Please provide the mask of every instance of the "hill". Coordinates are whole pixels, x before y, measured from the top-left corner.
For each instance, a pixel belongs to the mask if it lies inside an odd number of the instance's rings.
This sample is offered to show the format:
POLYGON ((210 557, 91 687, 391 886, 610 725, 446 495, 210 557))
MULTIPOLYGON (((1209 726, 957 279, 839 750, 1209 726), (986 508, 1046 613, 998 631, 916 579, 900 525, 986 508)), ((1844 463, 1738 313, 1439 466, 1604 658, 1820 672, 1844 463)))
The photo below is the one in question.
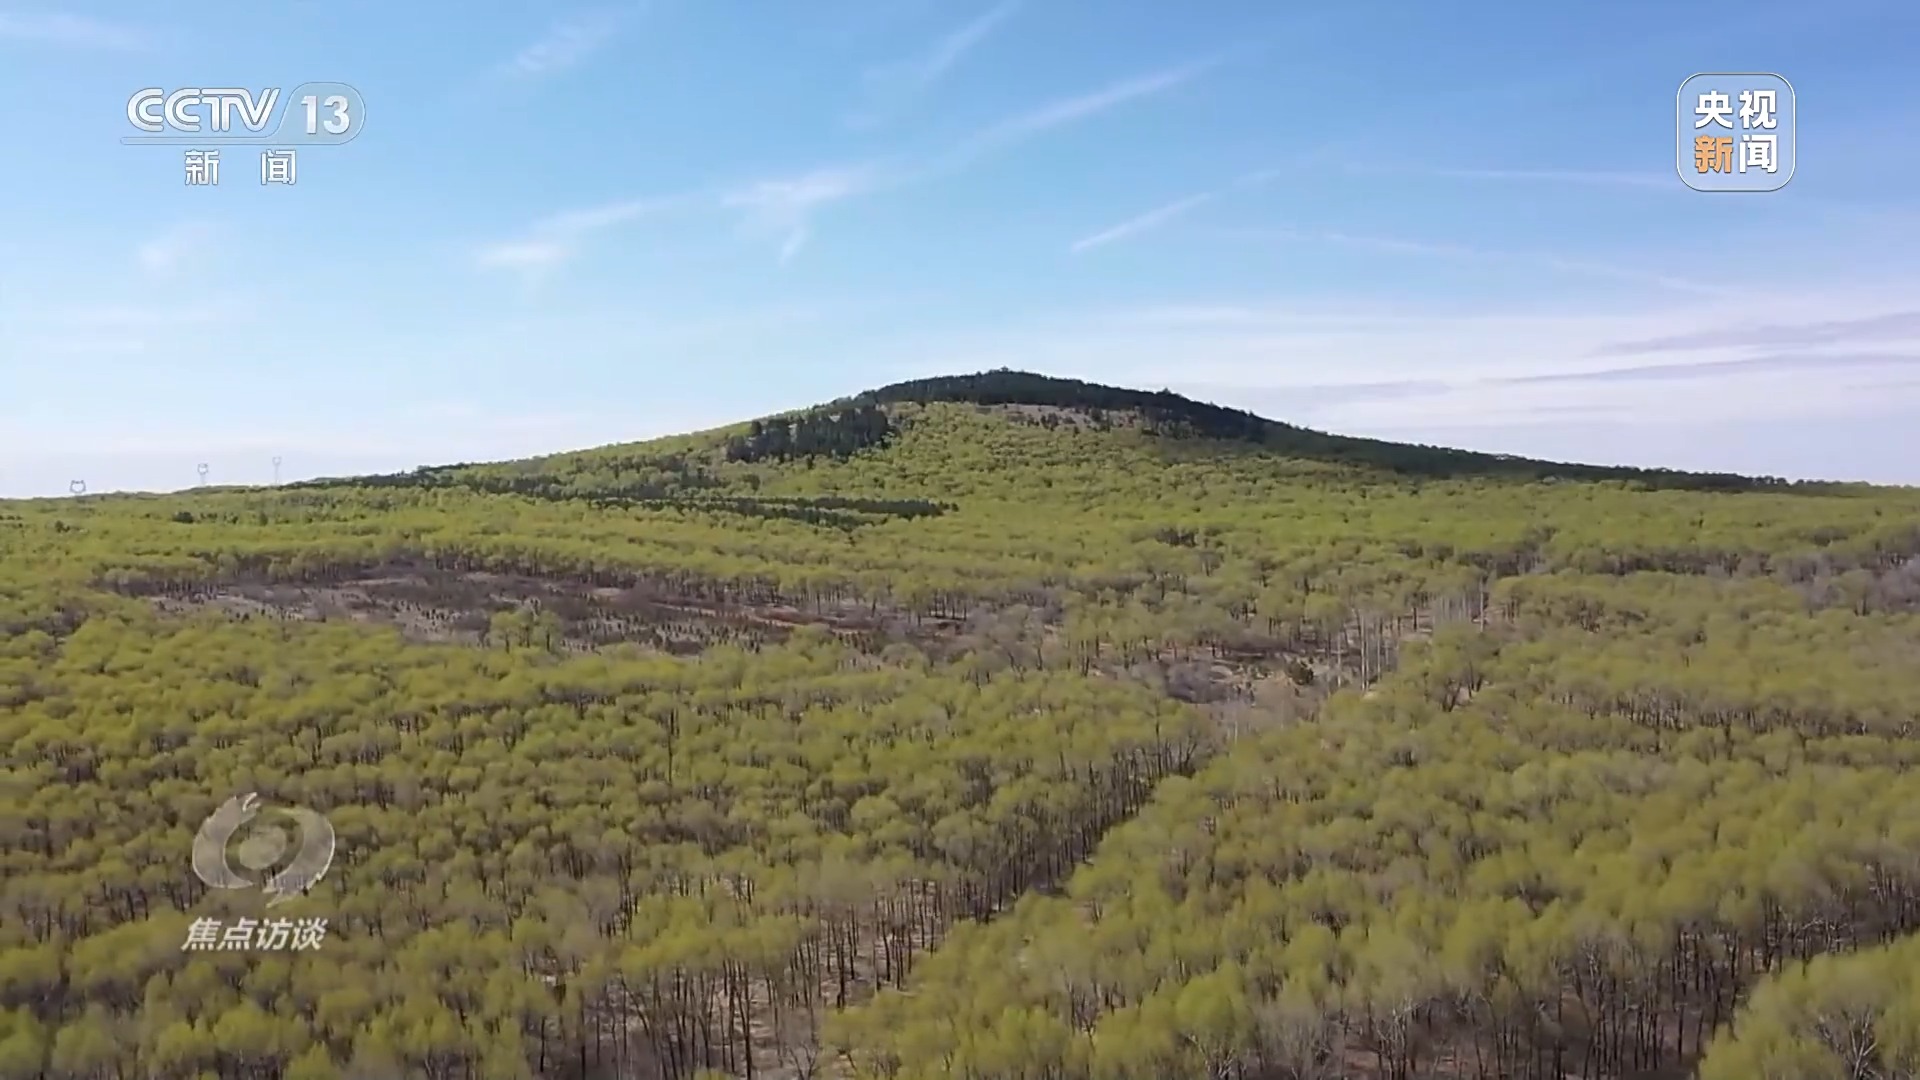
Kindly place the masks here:
MULTIPOLYGON (((1571 466, 1330 436, 1171 396, 1001 372, 900 385, 715 431, 539 458, 257 489, 0 503, 0 1076, 420 1076, 1307 1077, 1890 1075, 1916 1066, 1913 950, 1920 925, 1920 492, 1571 466), (309 891, 269 910, 259 888, 209 889, 192 873, 195 829, 231 795, 322 813, 338 839, 333 866, 309 891), (195 919, 326 919, 319 949, 183 948, 195 919)), ((261 840, 242 869, 281 866, 261 840)))
POLYGON ((1243 441, 1293 457, 1386 469, 1407 475, 1443 477, 1484 475, 1536 479, 1625 480, 1653 488, 1667 487, 1706 490, 1746 490, 1789 486, 1781 478, 1562 463, 1329 434, 1263 418, 1249 412, 1198 402, 1168 391, 1146 392, 1004 369, 985 373, 902 382, 855 397, 856 403, 953 402, 992 405, 1021 405, 1084 411, 1097 418, 1116 411, 1136 414, 1145 428, 1160 434, 1243 441))
MULTIPOLYGON (((917 380, 890 385, 823 406, 756 420, 725 440, 728 461, 839 459, 887 444, 900 430, 890 407, 947 403, 1006 408, 1010 416, 1056 424, 1064 418, 1102 430, 1120 424, 1165 439, 1198 439, 1257 449, 1289 458, 1387 471, 1414 478, 1488 477, 1541 480, 1622 481, 1644 489, 1829 491, 1837 485, 1728 474, 1565 463, 1329 434, 1271 420, 1244 411, 1196 401, 1168 391, 1146 392, 1004 369, 970 375, 917 380)), ((608 456, 606 452, 538 459, 508 467, 507 472, 462 466, 423 469, 379 481, 396 486, 429 486, 450 482, 492 491, 538 494, 551 491, 558 475, 576 473, 580 464, 608 456)), ((658 459, 662 475, 600 492, 611 497, 655 499, 711 487, 715 481, 681 454, 664 454, 658 459)))

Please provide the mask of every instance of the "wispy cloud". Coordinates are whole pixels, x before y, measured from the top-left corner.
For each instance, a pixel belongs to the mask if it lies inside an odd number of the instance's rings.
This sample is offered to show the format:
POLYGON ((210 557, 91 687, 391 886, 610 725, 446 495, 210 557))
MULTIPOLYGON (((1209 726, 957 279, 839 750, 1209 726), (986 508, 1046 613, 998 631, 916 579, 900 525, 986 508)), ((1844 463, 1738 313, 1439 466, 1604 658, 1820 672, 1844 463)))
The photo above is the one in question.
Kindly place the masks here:
POLYGON ((1795 202, 1806 206, 1815 213, 1832 219, 1879 229, 1912 229, 1920 225, 1920 209, 1908 206, 1873 205, 1808 199, 1802 194, 1795 202))
POLYGON ((1119 322, 1146 327, 1216 330, 1335 328, 1380 328, 1432 320, 1406 311, 1383 311, 1376 305, 1359 306, 1347 311, 1339 304, 1317 299, 1310 308, 1277 308, 1244 304, 1177 303, 1130 307, 1100 315, 1101 322, 1119 322))
POLYGON ((483 268, 508 269, 535 276, 552 270, 576 256, 592 235, 641 218, 687 205, 690 201, 685 195, 627 200, 556 214, 533 224, 523 236, 482 245, 475 253, 475 264, 483 268))
MULTIPOLYGON (((1292 385, 1254 396, 1261 407, 1280 415, 1298 415, 1303 411, 1355 402, 1379 401, 1428 396, 1450 392, 1456 388, 1453 383, 1426 379, 1397 379, 1351 383, 1312 383, 1292 385)), ((1190 383, 1186 388, 1189 392, 1214 398, 1226 395, 1248 400, 1247 388, 1190 383)))
POLYGON ((1019 0, 1005 0, 942 39, 931 52, 911 67, 912 78, 921 86, 938 79, 956 64, 964 55, 986 39, 995 29, 1019 8, 1019 0))
POLYGON ((151 272, 162 273, 171 271, 207 252, 212 235, 212 228, 204 223, 192 222, 179 225, 151 239, 136 249, 136 259, 143 268, 151 272))
POLYGON ((148 47, 151 39, 147 33, 134 27, 79 15, 57 12, 17 12, 0 12, 0 42, 11 40, 69 47, 119 51, 138 51, 148 47))
POLYGON ((1491 250, 1452 244, 1439 244, 1328 233, 1327 238, 1343 243, 1364 245, 1444 257, 1516 262, 1571 274, 1605 278, 1648 285, 1673 291, 1704 296, 1731 296, 1732 290, 1693 279, 1585 259, 1576 259, 1542 253, 1491 250))
POLYGON ((1498 381, 1515 384, 1636 381, 1661 381, 1764 372, 1824 372, 1845 368, 1903 368, 1920 366, 1920 352, 1874 352, 1841 354, 1813 353, 1778 353, 1727 360, 1651 364, 1582 371, 1512 377, 1498 381))
POLYGON ((779 255, 779 260, 782 265, 789 263, 800 251, 805 245, 809 238, 809 230, 803 226, 792 231, 782 246, 779 255))
POLYGON ((579 255, 595 235, 644 218, 679 212, 731 212, 738 215, 746 232, 781 237, 780 262, 795 258, 811 237, 813 217, 824 207, 869 192, 889 182, 890 174, 874 165, 852 165, 824 168, 737 185, 668 196, 632 199, 555 214, 532 224, 517 235, 483 244, 473 251, 474 262, 479 268, 512 270, 532 280, 552 272, 579 255))
MULTIPOLYGON (((1567 170, 1463 169, 1398 165, 1376 166, 1333 160, 1334 144, 1297 154, 1289 165, 1251 171, 1234 177, 1217 192, 1208 192, 1159 208, 1075 243, 1075 252, 1156 229, 1198 204, 1223 193, 1255 189, 1310 168, 1331 166, 1355 174, 1475 180, 1576 184, 1644 189, 1676 190, 1677 183, 1670 174, 1567 170)), ((1515 256, 1464 248, 1325 233, 1320 239, 1458 257, 1510 258, 1515 256)), ((1560 259, 1556 268, 1605 276, 1643 277, 1631 272, 1560 259)))
POLYGON ((964 25, 952 30, 921 55, 868 69, 863 78, 869 99, 865 107, 847 120, 851 126, 861 127, 882 123, 904 109, 952 70, 970 52, 985 41, 1021 7, 1021 0, 1003 0, 964 25))
MULTIPOLYGON (((1229 54, 1128 79, 1093 92, 1039 106, 984 128, 943 154, 920 163, 868 162, 831 166, 719 188, 669 201, 669 205, 716 207, 742 214, 745 228, 781 237, 781 261, 793 259, 815 234, 814 219, 826 207, 885 190, 933 179, 974 163, 984 155, 1182 85, 1225 61, 1229 54)), ((621 222, 639 214, 630 207, 659 207, 660 200, 645 200, 556 217, 529 231, 530 235, 480 248, 479 263, 541 272, 563 263, 576 253, 578 234, 596 229, 603 218, 621 222), (559 228, 569 222, 589 227, 559 228)))
POLYGON ((814 218, 823 208, 876 190, 893 180, 890 174, 877 165, 863 164, 818 169, 791 176, 765 179, 721 192, 720 205, 744 215, 743 226, 749 232, 783 236, 778 260, 784 264, 795 258, 811 238, 814 218))
MULTIPOLYGON (((1720 299, 1648 297, 1604 313, 1588 308, 1564 315, 1532 308, 1506 312, 1365 296, 1282 302, 1188 296, 1169 303, 1057 313, 983 331, 976 338, 915 346, 930 371, 974 370, 1010 364, 1060 375, 1128 385, 1192 388, 1207 398, 1327 430, 1361 433, 1504 421, 1551 424, 1571 416, 1569 409, 1593 409, 1658 431, 1682 430, 1696 419, 1753 422, 1847 415, 1893 407, 1891 383, 1920 372, 1920 340, 1850 348, 1822 344, 1758 346, 1693 357, 1655 351, 1596 365, 1594 353, 1610 343, 1706 338, 1747 329, 1756 306, 1783 324, 1886 326, 1911 307, 1911 280, 1872 296, 1846 282, 1811 288, 1797 284, 1720 299)), ((1897 401, 1920 405, 1908 387, 1897 401)))
POLYGON ((724 192, 721 197, 721 205, 746 211, 755 217, 787 230, 803 223, 807 216, 820 207, 870 191, 881 184, 882 173, 875 165, 855 165, 818 169, 792 176, 762 180, 724 192))
POLYGON ((1202 192, 1165 204, 1083 238, 1073 243, 1070 250, 1077 253, 1135 236, 1159 227, 1213 198, 1213 192, 1202 192))
POLYGON ((1903 341, 1920 341, 1920 309, 1859 318, 1827 320, 1801 324, 1772 324, 1748 327, 1732 327, 1647 339, 1606 343, 1595 349, 1594 356, 1623 355, 1749 347, 1806 347, 1858 342, 1903 341))
MULTIPOLYGON (((1333 144, 1296 154, 1288 165, 1245 172, 1223 184, 1221 190, 1202 193, 1151 211, 1074 243, 1075 252, 1137 235, 1167 223, 1195 206, 1222 194, 1260 188, 1308 168, 1332 166, 1351 173, 1499 181, 1523 181, 1671 189, 1676 185, 1670 175, 1574 170, 1461 169, 1395 165, 1375 166, 1335 160, 1333 144)), ((1453 249, 1452 254, 1466 255, 1465 249, 1453 249)), ((1438 248, 1428 247, 1429 253, 1440 254, 1438 248)))
POLYGON ((645 216, 685 206, 690 200, 684 196, 665 196, 650 198, 630 199, 590 208, 557 214, 536 224, 534 230, 538 234, 560 237, 576 237, 626 223, 645 216))
POLYGON ((980 144, 989 145, 1015 140, 1093 117, 1121 105, 1162 94, 1189 82, 1211 67, 1213 63, 1196 63, 1166 69, 1119 82, 1089 93, 1051 102, 1005 120, 983 132, 977 139, 980 144))
MULTIPOLYGON (((1689 190, 1670 172, 1587 169, 1542 169, 1436 166, 1432 165, 1364 163, 1333 158, 1340 144, 1329 144, 1300 158, 1296 167, 1308 167, 1317 162, 1354 175, 1407 178, 1413 180, 1448 180, 1502 184, 1529 184, 1614 189, 1624 192, 1667 193, 1676 198, 1686 197, 1689 190)), ((1920 224, 1920 212, 1908 207, 1862 204, 1830 200, 1796 191, 1786 198, 1768 201, 1765 209, 1795 215, 1808 215, 1840 224, 1879 230, 1911 229, 1920 224)), ((1283 170, 1272 170, 1241 179, 1241 183, 1278 177, 1283 170)))
POLYGON ((1684 191, 1672 174, 1598 170, 1550 169, 1457 168, 1416 165, 1376 165, 1348 162, 1343 165, 1345 171, 1358 174, 1387 175, 1447 179, 1529 183, 1546 183, 1684 191))
POLYGON ((1321 242, 1413 256, 1514 263, 1574 275, 1614 279, 1693 295, 1719 297, 1734 295, 1730 289, 1695 280, 1632 267, 1542 253, 1489 249, 1460 244, 1386 236, 1355 234, 1337 230, 1271 229, 1226 230, 1224 235, 1287 242, 1321 242))
MULTIPOLYGON (((113 379, 123 390, 131 384, 123 360, 139 356, 207 354, 224 352, 232 336, 257 332, 255 322, 267 309, 265 296, 221 292, 210 295, 203 289, 195 288, 196 298, 175 304, 154 303, 142 296, 130 303, 108 300, 75 305, 24 303, 0 307, 0 353, 48 360, 39 366, 41 376, 57 380, 113 379)), ((16 386, 13 391, 30 400, 32 393, 16 386)), ((22 374, 33 380, 23 361, 22 374)), ((31 414, 32 405, 22 405, 31 414)))
POLYGON ((539 78, 559 73, 575 66, 607 44, 620 30, 625 20, 624 13, 611 10, 600 10, 575 15, 556 22, 543 37, 523 49, 508 61, 502 69, 506 74, 523 78, 539 78))
POLYGON ((1231 185, 1234 189, 1248 189, 1264 186, 1290 174, 1295 170, 1288 168, 1268 168, 1242 174, 1234 178, 1231 185))
POLYGON ((1048 102, 990 125, 961 142, 925 170, 930 175, 956 170, 986 155, 1042 134, 1105 114, 1121 106, 1165 94, 1192 81, 1225 61, 1223 56, 1167 68, 1117 82, 1092 92, 1048 102))
MULTIPOLYGON (((1627 192, 1659 192, 1686 198, 1689 191, 1670 171, 1632 171, 1568 168, 1538 169, 1485 167, 1447 167, 1434 165, 1365 163, 1335 158, 1341 144, 1332 142, 1298 158, 1295 167, 1329 166, 1353 175, 1511 184, 1526 184, 1618 189, 1627 192)), ((1835 201, 1797 191, 1785 198, 1767 201, 1766 209, 1809 215, 1845 224, 1876 229, 1911 229, 1920 223, 1920 212, 1908 207, 1835 201)), ((1272 170, 1245 178, 1240 182, 1261 181, 1284 174, 1282 170, 1272 170)))
POLYGON ((485 268, 510 269, 530 273, 552 269, 571 258, 577 250, 569 245, 554 240, 515 240, 483 245, 475 254, 476 265, 485 268))

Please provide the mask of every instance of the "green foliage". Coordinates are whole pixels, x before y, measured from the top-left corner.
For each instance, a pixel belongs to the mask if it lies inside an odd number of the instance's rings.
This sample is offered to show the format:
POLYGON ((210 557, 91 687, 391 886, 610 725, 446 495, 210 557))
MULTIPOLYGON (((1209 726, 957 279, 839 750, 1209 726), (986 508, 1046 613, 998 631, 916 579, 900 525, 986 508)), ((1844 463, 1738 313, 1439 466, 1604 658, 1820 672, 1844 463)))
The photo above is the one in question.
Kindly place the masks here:
POLYGON ((1915 931, 1920 929, 1920 494, 1867 488, 1782 490, 1365 447, 1164 396, 992 372, 904 386, 754 426, 536 459, 295 486, 5 504, 0 527, 0 1077, 784 1076, 985 1077, 1611 1077, 1698 1066, 1703 1076, 1889 1076, 1916 1069, 1915 931), (296 954, 181 951, 190 918, 257 914, 257 894, 208 892, 188 872, 193 829, 225 797, 244 791, 326 812, 340 836, 339 862, 291 911, 331 920, 322 950, 296 954))
POLYGON ((728 439, 725 456, 731 461, 786 461, 824 456, 843 459, 859 451, 882 447, 895 432, 889 417, 872 402, 836 410, 812 410, 795 415, 753 421, 746 434, 728 439))
POLYGON ((1749 1080, 1753 1078, 1840 1078, 1900 1076, 1920 1074, 1920 937, 1907 937, 1895 943, 1840 956, 1823 956, 1794 964, 1759 986, 1730 1028, 1715 1038, 1701 1066, 1701 1080, 1749 1080))
POLYGON ((1120 410, 1139 414, 1148 430, 1159 434, 1252 442, 1298 458, 1389 469, 1403 474, 1435 477, 1496 476, 1533 479, 1628 480, 1651 489, 1742 490, 1798 487, 1780 479, 1635 468, 1578 465, 1334 435, 1267 420, 1249 412, 1194 401, 1166 390, 1147 392, 1002 369, 978 374, 932 378, 894 384, 855 397, 856 403, 961 402, 989 405, 1036 405, 1089 411, 1097 415, 1120 410))

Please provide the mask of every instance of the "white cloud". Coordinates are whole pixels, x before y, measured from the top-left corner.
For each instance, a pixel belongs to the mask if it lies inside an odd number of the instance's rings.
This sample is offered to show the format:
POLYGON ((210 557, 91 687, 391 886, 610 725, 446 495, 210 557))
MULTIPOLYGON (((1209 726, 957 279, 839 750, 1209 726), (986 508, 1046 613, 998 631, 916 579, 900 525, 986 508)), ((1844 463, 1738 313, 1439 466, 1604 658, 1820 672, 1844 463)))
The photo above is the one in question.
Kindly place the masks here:
POLYGON ((474 252, 475 265, 484 269, 509 269, 535 278, 555 270, 578 255, 594 235, 644 218, 677 211, 720 210, 741 213, 746 229, 782 237, 781 262, 794 258, 811 234, 811 220, 820 209, 879 188, 890 181, 889 176, 874 165, 822 168, 790 176, 768 178, 730 188, 688 194, 627 200, 556 214, 532 223, 521 235, 480 245, 474 252))
POLYGON ((533 231, 542 234, 564 236, 578 236, 619 225, 647 215, 669 210, 685 204, 684 197, 660 197, 626 200, 584 209, 557 214, 536 224, 533 231))
POLYGON ((746 211, 749 225, 790 237, 803 230, 811 234, 811 220, 820 208, 889 188, 925 181, 967 166, 988 153, 1008 147, 1045 132, 1086 120, 1130 102, 1165 92, 1192 79, 1221 62, 1218 58, 1167 69, 1112 85, 1098 91, 1044 105, 993 124, 961 142, 940 157, 910 167, 892 167, 876 163, 824 168, 793 176, 765 180, 724 192, 719 199, 724 206, 746 211))
POLYGON ((688 204, 686 197, 666 197, 625 200, 556 214, 532 224, 521 237, 483 244, 475 252, 475 264, 481 268, 514 270, 533 276, 553 270, 576 256, 593 235, 653 214, 665 212, 688 204))
POLYGON ((1552 169, 1458 168, 1417 165, 1376 165, 1348 163, 1345 170, 1355 173, 1448 179, 1638 188, 1678 192, 1686 190, 1672 173, 1644 173, 1600 170, 1552 169))
POLYGON ((954 66, 963 56, 983 41, 1003 22, 1020 8, 1018 0, 1005 0, 942 39, 928 55, 912 65, 912 76, 918 84, 924 85, 938 79, 954 66))
MULTIPOLYGON (((1675 198, 1690 197, 1690 192, 1672 172, 1636 172, 1590 169, 1537 169, 1470 167, 1446 167, 1416 164, 1366 164, 1349 161, 1336 163, 1338 168, 1353 174, 1405 178, 1612 188, 1660 193, 1675 198)), ((1798 189, 1789 189, 1789 194, 1766 202, 1764 208, 1876 228, 1909 228, 1920 224, 1920 212, 1908 207, 1856 203, 1806 195, 1798 189)), ((1328 145, 1310 156, 1326 162, 1337 143, 1328 145)), ((1279 169, 1257 175, 1263 179, 1280 175, 1279 169)))
POLYGON ((958 342, 920 345, 927 373, 979 370, 1005 365, 1121 385, 1174 389, 1328 430, 1354 433, 1530 420, 1554 424, 1576 410, 1657 425, 1685 425, 1697 417, 1731 421, 1831 416, 1884 409, 1899 385, 1920 374, 1920 322, 1899 317, 1914 310, 1914 281, 1872 290, 1761 290, 1737 299, 1672 301, 1609 313, 1461 313, 1375 302, 1291 304, 1198 301, 1056 317, 958 342), (1731 331, 1753 327, 1756 309, 1779 327, 1808 326, 1790 348, 1764 346, 1731 331), (1675 341, 1699 343, 1676 361, 1675 341), (1859 327, 1850 337, 1835 328, 1859 327))
POLYGON ((526 270, 546 269, 557 266, 572 256, 574 248, 555 240, 521 240, 496 243, 482 246, 476 253, 476 261, 481 267, 526 270))
POLYGON ((176 226, 142 244, 136 251, 137 262, 146 270, 157 273, 170 272, 205 255, 209 249, 213 231, 209 225, 193 222, 176 226))
MULTIPOLYGON (((1654 174, 1569 170, 1456 169, 1420 166, 1372 166, 1347 163, 1340 167, 1354 173, 1433 178, 1578 184, 1671 190, 1676 188, 1674 177, 1654 174)), ((1210 191, 1179 199, 1076 241, 1070 250, 1079 252, 1153 231, 1219 194, 1210 191)), ((1381 238, 1356 236, 1324 231, 1313 235, 1323 241, 1419 254, 1465 258, 1526 259, 1530 257, 1464 247, 1381 238)), ((1327 158, 1325 149, 1301 153, 1289 167, 1261 169, 1236 176, 1221 190, 1236 191, 1259 188, 1327 158)), ((1591 263, 1560 259, 1550 261, 1555 269, 1633 280, 1650 280, 1647 275, 1591 263)), ((1270 236, 1306 240, 1308 234, 1283 229, 1267 231, 1270 236)), ((1681 289, 1698 288, 1668 277, 1662 284, 1681 289)))
POLYGON ((809 231, 804 227, 800 227, 791 232, 780 250, 779 260, 783 265, 789 262, 798 255, 809 239, 809 231))
MULTIPOLYGON (((1462 426, 1522 423, 1554 424, 1571 409, 1593 418, 1669 425, 1766 420, 1789 422, 1840 417, 1889 405, 1886 389, 1878 382, 1818 377, 1810 370, 1710 374, 1651 383, 1629 380, 1572 385, 1496 382, 1447 387, 1428 394, 1337 403, 1314 413, 1320 426, 1359 432, 1444 423, 1462 426)), ((1920 400, 1920 394, 1908 391, 1899 395, 1902 400, 1920 400)))
POLYGON ((1160 95, 1186 84, 1216 65, 1217 59, 1167 68, 1112 84, 1095 91, 1047 103, 1001 121, 980 132, 956 149, 953 156, 965 162, 984 152, 1026 139, 1043 132, 1093 118, 1128 103, 1160 95))
POLYGON ((1146 232, 1165 224, 1214 197, 1212 192, 1203 192, 1168 203, 1083 238, 1071 245, 1072 252, 1081 252, 1146 232))
POLYGON ((778 259, 783 265, 796 257, 811 237, 814 217, 822 208, 880 189, 893 179, 875 165, 858 165, 818 169, 797 175, 762 180, 724 192, 718 197, 721 206, 744 213, 744 226, 748 231, 775 234, 783 237, 778 259))
POLYGON ((1273 243, 1324 243, 1420 257, 1516 264, 1578 277, 1601 278, 1639 284, 1691 295, 1720 297, 1734 294, 1732 289, 1697 280, 1640 268, 1558 255, 1553 253, 1501 250, 1454 243, 1378 235, 1355 234, 1338 230, 1279 228, 1218 230, 1218 235, 1273 243))
POLYGON ((816 207, 847 198, 875 187, 879 175, 870 166, 855 166, 819 169, 793 176, 758 181, 734 190, 722 196, 723 205, 747 209, 781 219, 805 213, 816 207))
POLYGON ((0 41, 10 40, 113 51, 136 51, 148 47, 149 39, 144 32, 132 27, 88 17, 58 12, 0 12, 0 41))
POLYGON ((1223 56, 1139 76, 1094 92, 1046 104, 987 127, 930 162, 907 166, 870 162, 827 167, 671 199, 640 200, 552 217, 530 229, 530 236, 484 246, 477 252, 480 264, 546 271, 576 255, 582 235, 662 209, 711 206, 743 212, 748 229, 782 237, 782 261, 792 257, 812 234, 814 217, 824 208, 885 189, 925 181, 966 166, 983 156, 1046 132, 1097 116, 1127 103, 1163 93, 1185 83, 1225 61, 1223 56))
POLYGON ((611 11, 597 11, 568 18, 555 23, 543 37, 517 53, 503 68, 508 74, 526 78, 546 77, 572 68, 603 47, 618 33, 623 21, 620 15, 611 11))
MULTIPOLYGON (((93 488, 190 486, 198 460, 214 464, 216 482, 266 482, 270 455, 285 455, 285 477, 387 470, 455 460, 490 460, 705 427, 793 405, 794 383, 739 377, 772 348, 802 364, 831 355, 842 375, 804 382, 834 394, 900 378, 1008 366, 1149 389, 1162 387, 1327 430, 1590 460, 1784 470, 1773 462, 1791 456, 1703 447, 1695 458, 1666 453, 1702 424, 1729 424, 1783 435, 1895 408, 1920 411, 1920 283, 1910 278, 1865 287, 1759 289, 1738 299, 1658 297, 1631 305, 1463 311, 1438 298, 1292 300, 1200 293, 1105 310, 1078 310, 972 330, 884 331, 922 305, 891 309, 891 322, 866 296, 842 309, 798 304, 745 312, 719 302, 704 312, 592 307, 489 319, 440 331, 418 343, 379 336, 330 343, 302 363, 324 367, 335 352, 435 370, 488 372, 462 385, 475 406, 439 398, 422 377, 416 409, 385 399, 383 415, 354 418, 353 432, 322 416, 242 404, 246 387, 213 383, 211 403, 156 375, 150 388, 136 380, 205 353, 205 337, 184 324, 206 313, 101 307, 103 337, 128 327, 178 328, 138 363, 124 364, 110 389, 80 417, 52 384, 0 393, 20 407, 0 430, 0 491, 61 494, 69 478, 85 478, 93 488), (697 405, 643 400, 602 417, 562 399, 516 407, 504 386, 529 364, 564 355, 587 370, 607 357, 692 355, 735 365, 726 395, 701 391, 697 405), (1574 438, 1564 433, 1574 424, 1612 424, 1574 438), (180 404, 150 408, 171 393, 180 404)), ((1870 451, 1839 448, 1800 467, 1836 475, 1868 475, 1870 451)), ((87 309, 44 311, 45 324, 21 325, 0 310, 0 328, 31 333, 82 326, 87 309)))
MULTIPOLYGON (((124 379, 130 358, 165 354, 183 343, 200 342, 248 320, 260 310, 234 294, 170 305, 150 303, 146 307, 125 304, 45 305, 26 303, 0 308, 0 354, 60 361, 57 365, 20 365, 19 374, 30 383, 44 377, 74 380, 77 385, 91 379, 124 379)), ((26 390, 15 386, 13 393, 24 395, 26 390)), ((8 391, 0 390, 0 400, 8 397, 8 391)))
POLYGON ((871 99, 867 108, 848 120, 855 126, 867 126, 886 120, 936 83, 1019 9, 1021 0, 1004 0, 943 37, 922 55, 871 69, 863 76, 871 99))
POLYGON ((819 169, 793 176, 763 180, 723 193, 720 201, 724 206, 741 209, 772 223, 791 227, 818 208, 874 189, 881 183, 881 175, 875 167, 862 165, 819 169))

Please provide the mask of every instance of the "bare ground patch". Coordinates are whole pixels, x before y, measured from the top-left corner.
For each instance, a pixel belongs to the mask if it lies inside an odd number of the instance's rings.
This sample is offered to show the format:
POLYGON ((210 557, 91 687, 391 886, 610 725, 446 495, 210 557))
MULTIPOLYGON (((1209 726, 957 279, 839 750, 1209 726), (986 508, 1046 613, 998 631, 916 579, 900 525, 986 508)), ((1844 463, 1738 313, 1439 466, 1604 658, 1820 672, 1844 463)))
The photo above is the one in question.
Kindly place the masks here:
POLYGON ((482 572, 423 572, 372 575, 330 585, 230 582, 150 598, 162 612, 179 613, 212 608, 237 619, 267 618, 300 621, 350 621, 395 627, 411 641, 482 646, 525 645, 581 652, 628 644, 683 655, 725 642, 755 645, 781 640, 801 626, 816 625, 865 645, 897 641, 923 643, 954 637, 959 625, 953 620, 917 618, 853 606, 807 611, 785 605, 724 604, 692 597, 663 595, 654 589, 590 587, 538 578, 482 572))
POLYGON ((1057 605, 982 609, 964 617, 940 617, 863 601, 822 602, 802 608, 789 602, 730 602, 646 584, 622 588, 511 574, 392 564, 361 576, 319 585, 242 580, 192 585, 148 597, 160 611, 175 614, 212 609, 238 620, 344 621, 392 627, 415 642, 483 647, 538 648, 575 654, 628 646, 686 656, 725 643, 754 649, 781 641, 803 627, 823 628, 883 664, 891 645, 907 645, 939 661, 969 657, 985 672, 1080 665, 1086 671, 1144 681, 1174 698, 1234 716, 1234 728, 1245 727, 1247 709, 1265 706, 1296 717, 1310 711, 1339 673, 1277 648, 1221 650, 1106 649, 1094 656, 1075 655, 1063 636, 1057 605))

